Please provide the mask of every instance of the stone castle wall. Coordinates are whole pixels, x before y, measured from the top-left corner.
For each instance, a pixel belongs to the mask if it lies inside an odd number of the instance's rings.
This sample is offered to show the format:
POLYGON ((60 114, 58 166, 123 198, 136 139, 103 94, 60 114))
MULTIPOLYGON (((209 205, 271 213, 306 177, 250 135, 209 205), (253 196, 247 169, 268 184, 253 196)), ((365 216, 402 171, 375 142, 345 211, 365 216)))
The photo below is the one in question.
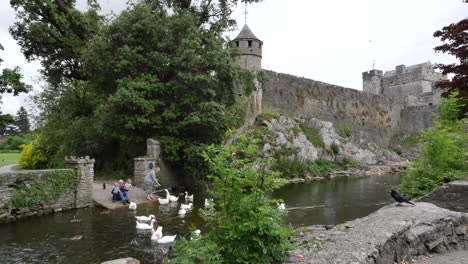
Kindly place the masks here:
MULTIPOLYGON (((382 146, 387 146, 392 137, 397 134, 413 134, 432 127, 433 113, 438 112, 438 104, 428 103, 441 100, 439 97, 429 92, 411 102, 404 102, 384 96, 367 93, 352 89, 286 74, 266 71, 268 79, 263 95, 263 106, 279 111, 291 117, 302 117, 308 119, 315 118, 332 122, 337 130, 342 126, 350 126, 355 139, 359 141, 364 138, 382 146), (421 103, 422 99, 427 101, 421 103)), ((353 142, 359 144, 362 142, 353 142)))
POLYGON ((434 90, 434 86, 435 82, 448 79, 447 77, 440 73, 436 72, 430 62, 423 63, 407 67, 404 65, 398 65, 395 70, 385 72, 385 74, 379 70, 374 70, 363 73, 363 91, 374 94, 382 95, 404 102, 408 100, 412 102, 416 101, 419 105, 426 104, 424 105, 439 104, 440 93, 434 90))
POLYGON ((374 142, 380 145, 387 145, 388 141, 398 128, 401 122, 401 109, 403 109, 403 104, 386 97, 362 92, 352 89, 294 76, 270 71, 265 71, 268 77, 268 81, 263 96, 263 103, 264 107, 275 109, 291 117, 304 117, 305 119, 316 118, 332 122, 337 129, 340 126, 351 126, 353 133, 359 133, 364 132, 366 138, 370 138, 374 142))

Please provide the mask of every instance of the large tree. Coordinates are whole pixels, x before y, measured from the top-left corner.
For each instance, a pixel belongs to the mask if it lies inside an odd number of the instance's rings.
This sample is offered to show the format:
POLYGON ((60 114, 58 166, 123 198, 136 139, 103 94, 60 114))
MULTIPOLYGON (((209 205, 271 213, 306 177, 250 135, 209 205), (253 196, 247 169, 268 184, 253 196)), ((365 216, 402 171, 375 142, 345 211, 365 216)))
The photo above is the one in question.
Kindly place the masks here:
POLYGON ((23 53, 28 61, 39 60, 43 68, 42 73, 52 85, 57 85, 65 79, 69 79, 86 80, 86 76, 83 72, 80 58, 81 54, 98 30, 104 19, 99 13, 99 6, 95 0, 88 0, 88 9, 85 11, 81 11, 75 8, 75 4, 76 0, 45 0, 41 1, 31 0, 10 0, 10 4, 15 11, 17 20, 14 25, 10 29, 10 33, 20 46, 23 53))
MULTIPOLYGON (((15 96, 23 92, 27 92, 29 91, 31 87, 23 82, 21 81, 22 75, 20 72, 20 67, 16 67, 12 69, 6 69, 8 68, 3 69, 0 74, 0 99, 1 99, 2 94, 7 93, 12 94, 15 96)), ((0 43, 0 50, 3 50, 3 47, 0 43)), ((3 61, 0 57, 0 65, 3 61)))
MULTIPOLYGON (((456 57, 459 61, 458 63, 446 64, 438 64, 437 67, 442 70, 442 74, 453 74, 453 78, 451 80, 439 82, 437 86, 443 89, 443 95, 446 96, 455 91, 459 92, 461 96, 468 99, 468 17, 456 23, 453 23, 435 32, 433 36, 439 38, 445 43, 436 47, 434 51, 439 52, 447 53, 456 57)), ((468 0, 464 0, 465 3, 468 3, 468 0)))
POLYGON ((9 114, 2 114, 0 110, 0 136, 10 134, 11 130, 12 125, 13 127, 14 122, 14 118, 9 114))
POLYGON ((18 109, 17 114, 15 118, 15 124, 18 128, 18 133, 26 133, 30 132, 30 124, 27 111, 26 110, 22 105, 19 110, 18 109))
MULTIPOLYGON (((186 161, 200 155, 206 145, 221 141, 233 118, 227 108, 235 103, 234 88, 239 77, 240 69, 231 62, 232 52, 222 35, 223 31, 229 29, 233 21, 228 17, 238 0, 210 1, 143 0, 131 2, 127 9, 113 19, 105 20, 98 13, 99 8, 94 0, 86 12, 75 9, 73 0, 42 1, 42 5, 36 1, 12 0, 12 5, 16 8, 18 21, 11 30, 29 59, 37 59, 42 62, 49 84, 36 100, 43 114, 40 122, 44 140, 49 148, 47 153, 55 153, 58 159, 70 154, 95 156, 98 161, 108 161, 128 168, 134 156, 143 154, 145 140, 149 137, 156 137, 161 140, 164 158, 174 162, 186 161)), ((97 164, 99 169, 106 164, 97 164)))

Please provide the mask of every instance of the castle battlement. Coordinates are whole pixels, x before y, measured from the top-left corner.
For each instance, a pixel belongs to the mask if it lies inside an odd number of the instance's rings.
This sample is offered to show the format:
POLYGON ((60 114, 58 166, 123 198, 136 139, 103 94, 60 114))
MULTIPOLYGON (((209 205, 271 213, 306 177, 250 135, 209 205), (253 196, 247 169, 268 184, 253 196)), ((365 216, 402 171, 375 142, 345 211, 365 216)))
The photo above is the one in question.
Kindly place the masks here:
POLYGON ((415 105, 426 105, 439 104, 440 98, 440 92, 434 89, 436 81, 447 80, 447 76, 435 71, 433 66, 430 61, 426 62, 410 66, 402 65, 397 65, 394 70, 385 72, 382 76, 382 71, 378 70, 374 70, 363 73, 363 91, 366 92, 386 96, 402 102, 406 102, 408 106, 415 105))

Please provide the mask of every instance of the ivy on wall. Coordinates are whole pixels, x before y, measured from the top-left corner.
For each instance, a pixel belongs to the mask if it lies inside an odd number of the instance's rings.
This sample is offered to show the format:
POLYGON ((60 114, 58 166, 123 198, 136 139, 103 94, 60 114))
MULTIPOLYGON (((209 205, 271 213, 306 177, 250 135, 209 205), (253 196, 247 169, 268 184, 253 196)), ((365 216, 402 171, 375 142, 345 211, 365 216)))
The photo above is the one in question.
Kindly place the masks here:
POLYGON ((16 185, 11 191, 12 194, 11 203, 13 207, 33 207, 43 203, 55 201, 67 192, 73 191, 77 183, 77 173, 74 171, 58 171, 44 177, 32 179, 30 185, 26 184, 16 185))

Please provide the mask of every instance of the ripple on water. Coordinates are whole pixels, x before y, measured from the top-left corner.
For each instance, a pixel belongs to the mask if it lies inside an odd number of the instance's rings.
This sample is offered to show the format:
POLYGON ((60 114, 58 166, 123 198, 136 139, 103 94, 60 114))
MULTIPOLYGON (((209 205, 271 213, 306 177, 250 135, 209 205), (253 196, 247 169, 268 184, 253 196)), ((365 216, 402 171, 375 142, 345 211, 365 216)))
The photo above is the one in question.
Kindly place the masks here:
MULTIPOLYGON (((150 238, 152 232, 136 230, 135 214, 125 209, 110 212, 96 208, 89 208, 80 210, 68 211, 40 217, 34 217, 8 224, 0 225, 0 252, 3 263, 98 263, 108 260, 127 257, 135 257, 143 263, 158 263, 170 245, 166 244, 162 245, 152 242, 150 238), (75 218, 80 219, 80 222, 69 222, 75 218), (77 236, 82 236, 81 239, 72 240, 77 236)), ((327 181, 288 185, 272 194, 272 198, 280 198, 284 200, 288 211, 286 221, 297 227, 318 224, 337 224, 360 217, 364 216, 376 210, 384 205, 392 202, 388 192, 389 187, 399 183, 399 176, 381 176, 353 179, 344 178, 327 181)), ((157 202, 138 206, 136 215, 156 215, 157 224, 163 225, 163 235, 189 236, 188 231, 192 224, 203 231, 203 221, 197 214, 198 209, 204 205, 204 196, 195 194, 194 208, 183 217, 179 217, 178 211, 180 204, 184 199, 176 203, 160 206, 157 202)))

